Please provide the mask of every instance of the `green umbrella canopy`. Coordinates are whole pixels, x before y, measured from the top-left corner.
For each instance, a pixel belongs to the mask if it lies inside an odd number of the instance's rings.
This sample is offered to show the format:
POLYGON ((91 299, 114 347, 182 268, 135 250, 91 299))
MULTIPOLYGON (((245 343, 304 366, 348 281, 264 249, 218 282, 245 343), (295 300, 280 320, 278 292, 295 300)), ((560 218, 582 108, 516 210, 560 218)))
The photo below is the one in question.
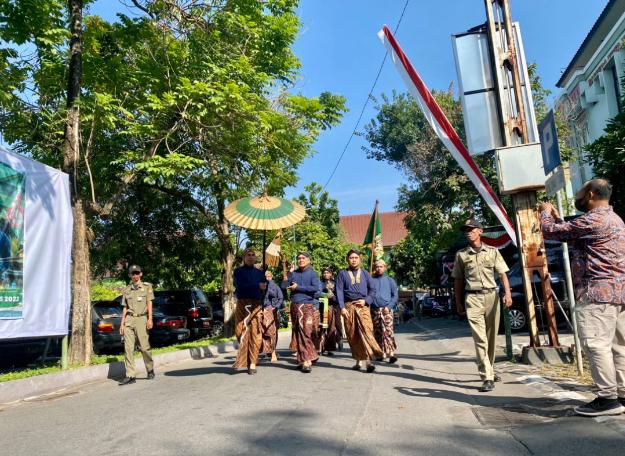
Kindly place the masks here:
POLYGON ((231 203, 224 211, 224 216, 230 223, 247 229, 258 230, 275 230, 292 226, 299 222, 305 217, 306 213, 302 205, 296 202, 281 198, 264 195, 257 197, 248 197, 237 200, 231 203))

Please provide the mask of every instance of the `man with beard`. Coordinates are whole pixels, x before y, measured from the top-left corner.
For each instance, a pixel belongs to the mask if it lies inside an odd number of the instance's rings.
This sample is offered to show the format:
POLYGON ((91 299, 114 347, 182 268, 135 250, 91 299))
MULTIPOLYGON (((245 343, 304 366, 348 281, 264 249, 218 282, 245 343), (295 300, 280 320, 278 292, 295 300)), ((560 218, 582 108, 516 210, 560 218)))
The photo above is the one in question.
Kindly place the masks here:
POLYGON ((605 179, 594 179, 585 183, 576 195, 575 207, 584 214, 569 222, 564 221, 550 203, 542 203, 539 208, 541 212, 541 228, 545 239, 571 242, 573 279, 575 288, 576 309, 580 340, 589 357, 592 377, 598 389, 597 396, 593 401, 575 408, 576 413, 583 416, 618 415, 625 410, 625 225, 609 204, 612 187, 605 179))
POLYGON ((369 307, 373 304, 375 296, 375 287, 368 272, 360 268, 361 256, 359 251, 353 249, 348 252, 346 257, 348 264, 348 268, 339 272, 336 283, 336 295, 344 320, 346 334, 351 348, 352 356, 356 361, 353 370, 359 370, 366 364, 366 371, 370 373, 376 369, 371 360, 381 357, 383 353, 373 335, 373 326, 369 307))
POLYGON ((327 332, 326 330, 322 352, 329 356, 333 356, 333 352, 336 351, 342 339, 342 325, 340 319, 340 308, 336 299, 335 290, 335 284, 332 270, 329 268, 324 268, 322 272, 322 291, 327 294, 329 307, 328 312, 327 332))
POLYGON ((279 310, 283 308, 284 303, 283 294, 279 286, 273 280, 273 275, 271 271, 265 271, 265 277, 267 286, 263 302, 263 311, 261 320, 263 345, 262 350, 263 354, 271 355, 271 362, 277 362, 276 348, 278 337, 279 323, 278 314, 279 310))
POLYGON ((376 291, 375 297, 371 307, 374 331, 374 336, 384 354, 384 358, 388 357, 390 364, 396 363, 395 351, 397 346, 394 336, 394 321, 393 310, 397 304, 398 300, 398 290, 395 280, 385 274, 386 268, 386 264, 384 260, 380 259, 375 262, 375 272, 372 278, 376 291))
POLYGON ((237 303, 235 311, 235 334, 239 343, 239 347, 236 360, 233 367, 239 369, 247 368, 248 374, 253 375, 257 372, 256 368, 262 341, 261 319, 262 311, 261 305, 262 293, 266 288, 265 278, 263 272, 255 267, 256 255, 252 249, 245 249, 243 260, 243 265, 234 271, 234 282, 237 299, 237 303))
POLYGON ((297 358, 298 368, 304 373, 311 373, 312 364, 319 358, 317 349, 319 320, 319 303, 317 299, 321 291, 321 285, 318 275, 312 268, 310 254, 306 252, 299 252, 296 258, 297 268, 288 274, 287 283, 287 288, 290 292, 290 296, 293 320, 293 335, 296 340, 297 358))
POLYGON ((478 367, 478 371, 483 383, 478 391, 485 392, 491 391, 495 388, 494 382, 498 382, 502 379, 494 372, 496 341, 500 319, 499 296, 495 279, 495 274, 499 275, 500 281, 504 288, 504 305, 509 308, 512 304, 510 286, 506 273, 509 269, 498 250, 481 243, 482 225, 474 219, 468 219, 461 227, 470 246, 457 252, 451 276, 455 279, 454 284, 454 292, 456 303, 456 308, 459 315, 467 315, 474 342, 478 367))

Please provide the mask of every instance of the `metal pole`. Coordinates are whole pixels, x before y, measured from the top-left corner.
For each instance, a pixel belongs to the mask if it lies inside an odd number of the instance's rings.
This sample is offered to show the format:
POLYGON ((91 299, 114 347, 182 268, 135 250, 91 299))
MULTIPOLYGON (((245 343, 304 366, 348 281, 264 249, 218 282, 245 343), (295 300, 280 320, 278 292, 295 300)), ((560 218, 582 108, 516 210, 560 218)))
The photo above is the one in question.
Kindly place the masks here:
POLYGON ((62 338, 61 349, 61 369, 63 370, 67 370, 68 368, 68 336, 66 335, 62 338))
MULTIPOLYGON (((528 143, 527 122, 520 85, 520 76, 518 67, 509 0, 485 0, 489 49, 492 62, 493 75, 498 103, 498 111, 501 131, 504 145, 509 146, 528 143), (514 93, 514 99, 505 105, 505 93, 514 93), (501 34, 502 30, 505 35, 505 41, 501 34), (510 86, 510 74, 513 82, 510 86)), ((530 346, 536 347, 540 346, 536 323, 532 284, 532 278, 535 272, 540 276, 549 327, 550 346, 559 347, 555 318, 544 245, 538 222, 536 207, 537 197, 535 191, 524 191, 512 194, 520 262, 522 269, 523 283, 529 320, 530 338, 530 346)))
MULTIPOLYGON (((578 375, 583 375, 583 368, 582 351, 579 339, 576 314, 576 305, 571 272, 569 255, 567 242, 562 242, 562 248, 566 287, 571 315, 574 338, 578 375)), ((562 198, 559 190, 556 194, 558 210, 559 214, 563 215, 562 198)))

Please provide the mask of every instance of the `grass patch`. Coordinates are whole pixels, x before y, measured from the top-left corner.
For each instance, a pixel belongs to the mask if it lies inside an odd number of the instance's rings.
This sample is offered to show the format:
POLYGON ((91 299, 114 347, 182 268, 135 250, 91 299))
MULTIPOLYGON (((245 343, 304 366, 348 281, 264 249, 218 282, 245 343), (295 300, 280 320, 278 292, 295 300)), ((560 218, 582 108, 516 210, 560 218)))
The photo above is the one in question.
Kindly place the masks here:
MULTIPOLYGON (((12 371, 0 374, 0 383, 9 381, 22 379, 52 373, 61 372, 60 363, 60 361, 49 361, 39 366, 33 367, 19 368, 12 371)), ((229 338, 221 337, 213 337, 211 338, 204 338, 193 341, 162 347, 152 348, 152 354, 154 355, 162 353, 171 352, 209 345, 222 343, 234 340, 234 337, 229 338)), ((121 354, 93 355, 91 359, 91 365, 96 365, 119 361, 123 362, 125 354, 121 354)), ((69 369, 76 369, 84 366, 76 365, 71 365, 69 369)), ((140 356, 139 352, 135 352, 135 357, 140 356)))
POLYGON ((570 364, 564 364, 556 365, 544 364, 538 368, 539 374, 550 380, 555 381, 567 379, 573 379, 581 384, 591 386, 595 384, 591 376, 590 366, 586 357, 582 357, 583 363, 583 372, 581 376, 578 374, 576 361, 570 364))

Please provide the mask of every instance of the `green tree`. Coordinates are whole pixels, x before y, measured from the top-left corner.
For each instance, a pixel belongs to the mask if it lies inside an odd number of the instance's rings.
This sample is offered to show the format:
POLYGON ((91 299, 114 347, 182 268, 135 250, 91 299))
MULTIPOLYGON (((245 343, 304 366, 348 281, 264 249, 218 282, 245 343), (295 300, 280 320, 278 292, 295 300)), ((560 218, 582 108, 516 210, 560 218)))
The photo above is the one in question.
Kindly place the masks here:
MULTIPOLYGON (((120 221, 121 214, 134 217, 133 222, 154 223, 144 208, 123 209, 134 200, 150 194, 164 206, 195 214, 206 228, 193 235, 217 240, 227 329, 232 329, 234 301, 232 278, 235 245, 230 227, 222 215, 227 202, 250 193, 279 193, 297 180, 295 170, 308 154, 319 133, 337 123, 344 110, 344 98, 327 93, 312 98, 290 93, 300 63, 291 48, 300 26, 296 13, 297 0, 212 0, 201 2, 182 0, 132 0, 137 16, 120 15, 113 24, 93 15, 85 18, 82 87, 80 101, 81 153, 75 167, 77 193, 89 201, 87 222, 99 249, 105 245, 106 234, 111 232, 111 220, 120 221)), ((14 89, 2 102, 2 133, 17 150, 57 167, 61 164, 66 108, 63 102, 63 81, 67 65, 68 33, 53 33, 45 15, 41 15, 46 30, 35 29, 47 39, 30 39, 34 58, 17 61, 15 53, 4 52, 3 67, 14 89), (32 85, 37 95, 28 100, 23 94, 32 85)), ((121 260, 143 259, 157 261, 159 255, 145 253, 164 246, 157 244, 136 249, 118 233, 117 240, 128 244, 118 251, 125 256, 98 269, 115 268, 121 260)), ((167 233, 174 243, 188 251, 189 232, 183 236, 167 233)), ((172 213, 173 220, 162 228, 180 228, 188 217, 172 213)), ((182 275, 170 278, 174 284, 189 281, 182 275)), ((163 271, 160 265, 143 264, 148 269, 163 271)))
POLYGON ((339 226, 339 217, 338 202, 330 197, 328 192, 323 190, 320 184, 313 182, 304 187, 308 195, 304 193, 300 194, 296 201, 301 203, 306 210, 307 214, 307 219, 319 223, 324 226, 329 236, 334 237, 338 236, 339 226))

